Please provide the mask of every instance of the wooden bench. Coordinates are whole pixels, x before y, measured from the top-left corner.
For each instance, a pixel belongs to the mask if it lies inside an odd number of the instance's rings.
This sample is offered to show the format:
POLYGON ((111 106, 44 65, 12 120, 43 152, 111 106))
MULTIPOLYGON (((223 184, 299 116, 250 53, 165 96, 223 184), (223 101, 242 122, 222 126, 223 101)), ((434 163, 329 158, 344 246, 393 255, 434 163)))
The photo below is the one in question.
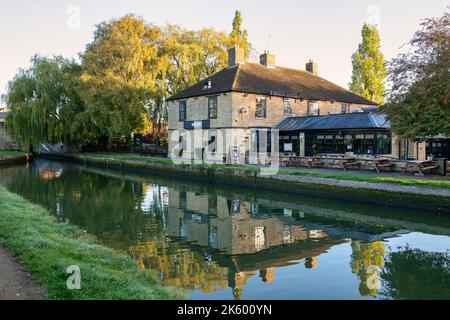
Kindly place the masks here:
POLYGON ((439 168, 440 167, 436 165, 432 165, 434 166, 422 167, 421 170, 422 172, 426 172, 434 170, 439 168))
POLYGON ((424 174, 438 168, 440 167, 438 166, 433 164, 431 160, 422 160, 420 161, 408 161, 402 171, 402 174, 405 174, 410 168, 413 172, 417 172, 422 176, 426 175, 424 174))

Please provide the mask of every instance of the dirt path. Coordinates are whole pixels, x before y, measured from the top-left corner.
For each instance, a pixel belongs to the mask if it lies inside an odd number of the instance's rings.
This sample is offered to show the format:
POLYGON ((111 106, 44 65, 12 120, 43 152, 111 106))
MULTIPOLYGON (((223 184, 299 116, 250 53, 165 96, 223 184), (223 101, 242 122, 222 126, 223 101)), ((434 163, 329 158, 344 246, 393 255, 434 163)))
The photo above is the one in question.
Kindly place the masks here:
POLYGON ((45 290, 41 287, 33 284, 23 267, 5 247, 2 240, 0 238, 0 300, 40 300, 45 298, 45 290))

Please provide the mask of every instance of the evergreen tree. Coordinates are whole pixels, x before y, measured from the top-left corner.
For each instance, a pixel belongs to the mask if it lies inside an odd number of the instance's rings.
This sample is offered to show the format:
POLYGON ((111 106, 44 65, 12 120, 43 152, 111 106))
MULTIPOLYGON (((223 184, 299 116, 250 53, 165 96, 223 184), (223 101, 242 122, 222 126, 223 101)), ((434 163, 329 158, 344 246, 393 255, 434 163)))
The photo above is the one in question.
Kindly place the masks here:
POLYGON ((351 91, 379 104, 384 103, 385 86, 384 82, 387 74, 384 62, 384 57, 380 49, 380 37, 376 26, 365 23, 362 29, 362 41, 359 45, 358 50, 353 54, 352 59, 353 70, 352 79, 350 86, 351 91))
POLYGON ((243 20, 240 11, 235 11, 235 15, 232 24, 232 30, 229 36, 230 36, 230 47, 233 46, 238 46, 244 49, 245 55, 247 59, 249 58, 251 47, 248 41, 248 33, 246 29, 242 29, 242 24, 243 20))

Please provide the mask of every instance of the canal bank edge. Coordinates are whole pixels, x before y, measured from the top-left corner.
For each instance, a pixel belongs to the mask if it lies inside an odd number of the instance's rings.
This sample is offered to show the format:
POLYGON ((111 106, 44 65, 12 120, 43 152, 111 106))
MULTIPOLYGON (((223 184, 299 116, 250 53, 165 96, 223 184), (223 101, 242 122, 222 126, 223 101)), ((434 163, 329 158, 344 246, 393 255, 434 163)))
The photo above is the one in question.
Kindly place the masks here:
POLYGON ((173 288, 162 287, 157 279, 155 271, 147 270, 141 270, 132 261, 130 257, 98 244, 94 238, 78 227, 65 223, 59 223, 42 207, 31 203, 0 186, 0 236, 4 244, 23 265, 31 275, 33 281, 47 290, 47 299, 99 299, 104 300, 127 299, 180 299, 184 296, 173 288), (68 289, 68 278, 72 275, 67 271, 70 266, 78 266, 80 270, 80 289, 68 289))
POLYGON ((25 163, 31 159, 33 155, 29 154, 25 154, 18 156, 14 156, 0 157, 0 165, 6 165, 18 163, 25 163))
POLYGON ((206 167, 195 165, 169 163, 165 161, 157 162, 149 161, 113 159, 94 157, 83 154, 45 154, 44 158, 59 160, 65 160, 85 165, 91 165, 97 167, 118 170, 127 170, 184 179, 202 181, 227 185, 246 186, 261 189, 294 194, 315 195, 319 193, 327 196, 347 200, 383 204, 396 205, 396 201, 401 202, 401 206, 408 207, 410 198, 414 198, 416 203, 412 208, 417 208, 417 201, 423 205, 423 209, 429 209, 431 204, 433 209, 450 214, 450 189, 400 185, 388 183, 377 183, 292 175, 284 175, 280 174, 269 176, 263 176, 259 172, 222 167, 206 167))

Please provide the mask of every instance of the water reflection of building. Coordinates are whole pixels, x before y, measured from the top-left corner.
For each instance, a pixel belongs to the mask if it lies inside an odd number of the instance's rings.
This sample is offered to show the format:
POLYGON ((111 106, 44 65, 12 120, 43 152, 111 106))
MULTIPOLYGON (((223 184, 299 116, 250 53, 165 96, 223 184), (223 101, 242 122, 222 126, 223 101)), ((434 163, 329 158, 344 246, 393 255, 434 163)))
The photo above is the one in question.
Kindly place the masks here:
POLYGON ((276 268, 303 261, 306 268, 313 269, 318 266, 317 256, 329 250, 332 246, 345 242, 345 240, 330 237, 326 232, 318 229, 311 229, 303 226, 300 221, 292 217, 292 210, 283 208, 274 208, 262 199, 232 199, 219 195, 198 194, 194 192, 170 189, 166 231, 168 236, 182 239, 213 250, 213 258, 222 266, 227 267, 229 271, 228 284, 233 290, 235 297, 239 298, 248 279, 258 273, 262 281, 269 283, 275 281, 276 268))

